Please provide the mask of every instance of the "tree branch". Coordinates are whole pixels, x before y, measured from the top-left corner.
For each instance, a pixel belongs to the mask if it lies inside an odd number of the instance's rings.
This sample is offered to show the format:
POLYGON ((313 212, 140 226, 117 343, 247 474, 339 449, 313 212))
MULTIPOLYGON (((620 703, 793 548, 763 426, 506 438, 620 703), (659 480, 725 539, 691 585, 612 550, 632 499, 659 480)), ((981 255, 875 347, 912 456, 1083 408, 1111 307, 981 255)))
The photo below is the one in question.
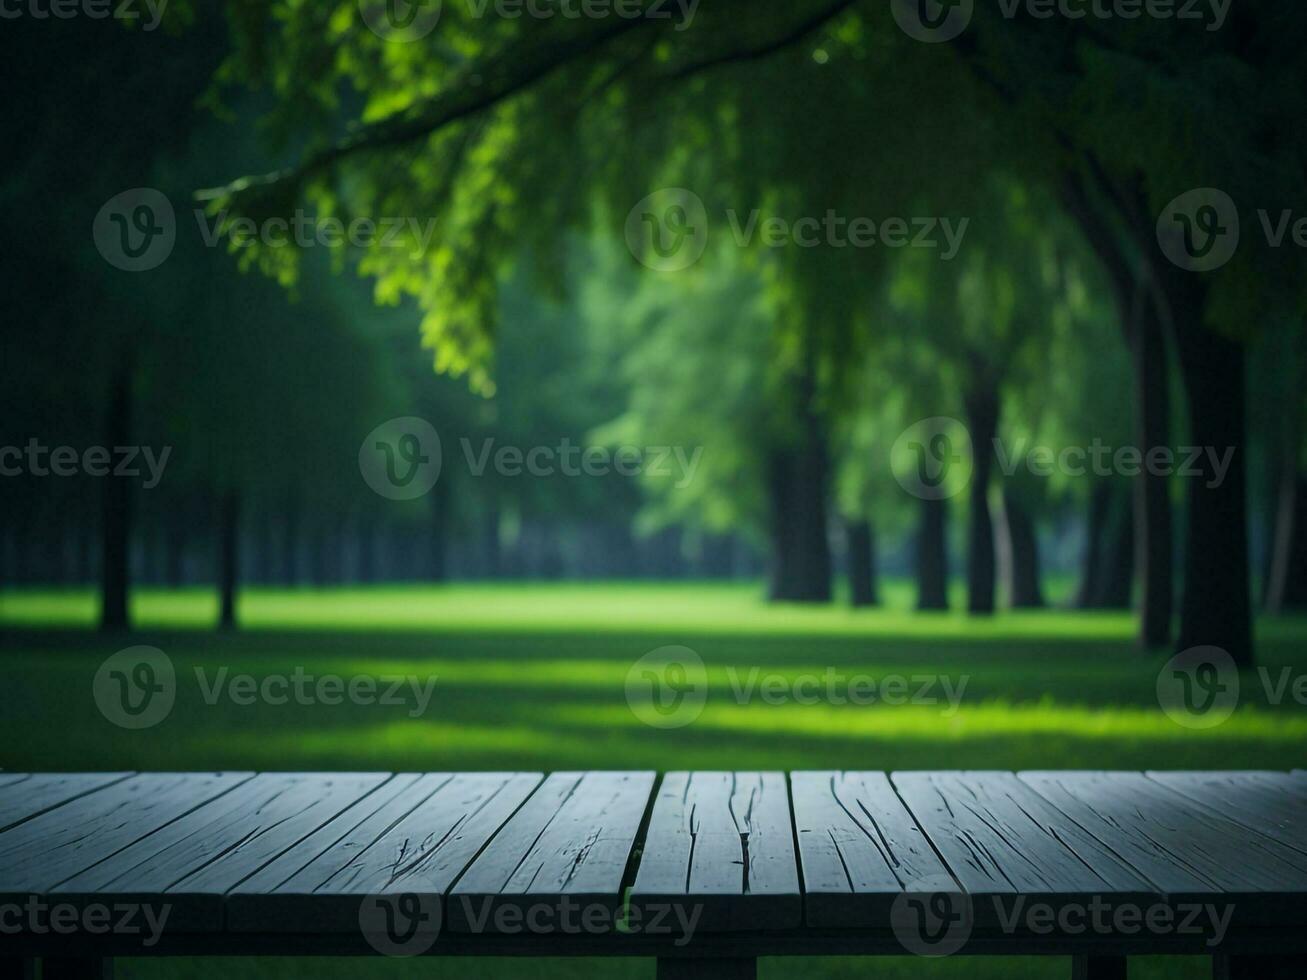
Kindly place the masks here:
POLYGON ((411 143, 455 122, 485 110, 518 93, 560 67, 653 20, 647 17, 628 19, 619 17, 587 22, 575 35, 546 46, 530 34, 510 45, 483 64, 468 65, 445 91, 429 100, 395 116, 367 126, 312 156, 297 166, 254 177, 242 178, 226 186, 197 192, 196 199, 209 201, 256 196, 294 196, 307 179, 358 153, 411 143))
POLYGON ((664 77, 670 81, 678 81, 722 65, 760 60, 797 43, 854 4, 857 0, 836 0, 825 7, 802 20, 785 34, 753 46, 747 46, 715 55, 698 62, 690 63, 664 77))
MULTIPOLYGON (((359 153, 402 145, 424 138, 446 126, 483 111, 523 91, 552 72, 645 25, 659 23, 648 15, 635 19, 612 18, 589 24, 579 33, 551 45, 541 44, 538 37, 522 38, 482 65, 469 65, 460 72, 460 79, 439 95, 410 110, 359 130, 296 166, 262 175, 242 178, 222 187, 203 190, 196 193, 197 200, 231 202, 294 198, 308 179, 359 153)), ((686 66, 665 77, 677 81, 727 63, 759 60, 794 44, 854 4, 858 0, 833 0, 782 34, 755 45, 721 53, 686 66)), ((631 67, 629 63, 619 67, 616 76, 631 67)))

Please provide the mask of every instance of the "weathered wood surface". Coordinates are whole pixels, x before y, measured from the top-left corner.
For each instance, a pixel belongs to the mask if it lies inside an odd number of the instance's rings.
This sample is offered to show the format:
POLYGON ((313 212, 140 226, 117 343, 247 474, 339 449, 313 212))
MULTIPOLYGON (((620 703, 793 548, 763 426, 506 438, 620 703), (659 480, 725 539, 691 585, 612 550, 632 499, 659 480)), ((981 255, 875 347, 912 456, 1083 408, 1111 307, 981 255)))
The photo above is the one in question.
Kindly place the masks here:
POLYGON ((1293 848, 1287 836, 1281 839, 1262 821, 1260 828, 1230 818, 1171 789, 1139 772, 1028 772, 1019 777, 1149 878, 1175 903, 1218 903, 1230 906, 1243 922, 1286 922, 1301 918, 1307 897, 1307 855, 1293 848))
POLYGON ((908 888, 929 888, 954 881, 923 832, 883 772, 795 772, 791 778, 797 838, 802 863, 807 925, 818 927, 871 928, 887 921, 894 902, 908 888))
POLYGON ((593 929, 612 928, 621 905, 627 869, 655 780, 652 772, 569 772, 552 774, 468 869, 451 892, 446 923, 455 931, 531 933, 561 926, 564 914, 572 921, 590 914, 593 929))
MULTIPOLYGON (((1233 932, 1295 943, 1307 905, 1307 775, 1299 772, 864 772, 671 772, 659 780, 651 772, 478 773, 284 773, 0 774, 0 901, 36 899, 78 908, 127 902, 169 906, 168 928, 183 936, 237 934, 263 944, 309 935, 338 938, 343 949, 361 934, 361 911, 369 900, 413 898, 435 913, 445 950, 518 939, 532 948, 607 949, 688 933, 706 943, 730 943, 729 936, 812 936, 818 953, 841 934, 893 940, 892 914, 912 893, 954 891, 966 898, 979 942, 1029 948, 1043 941, 1010 913, 1031 903, 1066 909, 1092 902, 1143 909, 1190 904, 1235 909, 1233 932)), ((1118 945, 1084 960, 1113 963, 1126 936, 1108 931, 1075 941, 1118 945)), ((1133 949, 1174 950, 1175 935, 1130 934, 1133 949)))
POLYGON ((257 931, 338 931, 358 928, 361 904, 366 900, 383 895, 414 894, 431 903, 433 913, 456 878, 529 795, 541 778, 538 774, 505 773, 440 773, 417 776, 386 802, 296 870, 283 865, 289 876, 274 885, 265 877, 256 892, 247 882, 232 899, 232 920, 236 926, 257 931))
POLYGON ((671 772, 665 776, 657 796, 630 899, 631 909, 647 922, 661 914, 665 921, 702 929, 727 930, 783 929, 797 927, 802 919, 802 903, 796 863, 793 826, 785 775, 779 772, 671 772))

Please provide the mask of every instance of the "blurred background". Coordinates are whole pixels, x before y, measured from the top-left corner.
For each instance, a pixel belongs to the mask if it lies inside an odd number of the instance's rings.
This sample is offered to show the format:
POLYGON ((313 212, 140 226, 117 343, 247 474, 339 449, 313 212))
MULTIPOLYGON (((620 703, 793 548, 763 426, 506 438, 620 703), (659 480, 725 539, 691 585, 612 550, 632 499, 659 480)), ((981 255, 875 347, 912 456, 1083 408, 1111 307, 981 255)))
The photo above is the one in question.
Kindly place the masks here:
MULTIPOLYGON (((1289 768, 1307 766, 1307 481, 1303 252, 1307 237, 1301 93, 1307 11, 1254 1, 1140 18, 955 2, 474 3, 264 0, 52 6, 36 1, 4 13, 3 319, 0 430, 0 649, 8 695, 0 720, 2 769, 1289 768), (237 697, 224 685, 241 676, 402 680, 399 699, 237 697), (169 703, 140 726, 109 709, 102 664, 121 654, 168 674, 169 703)), ((642 973, 648 964, 477 963, 494 976, 642 973)), ((1058 964, 980 960, 968 973, 1052 975, 1058 964)), ((962 964, 902 962, 903 975, 959 975, 962 964)), ((853 976, 854 963, 813 961, 805 976, 853 976)), ((264 964, 269 976, 339 965, 264 964)), ((1204 966, 1142 962, 1149 976, 1204 966)))

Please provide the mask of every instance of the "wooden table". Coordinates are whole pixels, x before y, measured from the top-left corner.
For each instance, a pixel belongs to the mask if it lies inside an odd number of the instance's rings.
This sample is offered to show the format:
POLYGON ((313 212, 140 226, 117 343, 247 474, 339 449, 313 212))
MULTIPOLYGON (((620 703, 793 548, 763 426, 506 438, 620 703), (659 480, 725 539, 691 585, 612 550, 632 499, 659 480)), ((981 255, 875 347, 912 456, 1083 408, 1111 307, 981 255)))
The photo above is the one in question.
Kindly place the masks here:
POLYGON ((1122 977, 1128 954, 1210 955, 1220 976, 1297 975, 1307 909, 1307 774, 1263 772, 867 772, 672 772, 442 773, 0 774, 0 963, 8 976, 30 976, 39 957, 47 980, 106 973, 114 956, 261 955, 647 956, 657 958, 659 977, 753 977, 757 956, 1003 954, 1071 956, 1079 977, 1122 977))

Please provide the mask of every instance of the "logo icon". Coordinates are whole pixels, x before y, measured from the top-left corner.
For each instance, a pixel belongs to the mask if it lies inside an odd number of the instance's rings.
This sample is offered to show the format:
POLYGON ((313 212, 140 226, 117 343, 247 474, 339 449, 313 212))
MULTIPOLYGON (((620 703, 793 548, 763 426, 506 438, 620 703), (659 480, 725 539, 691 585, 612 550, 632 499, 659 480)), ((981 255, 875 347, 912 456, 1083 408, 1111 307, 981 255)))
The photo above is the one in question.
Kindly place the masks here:
POLYGON ((359 0, 359 9, 364 21, 371 31, 384 40, 402 43, 409 43, 422 39, 433 31, 439 22, 442 10, 442 0, 359 0))
POLYGON ((643 198, 629 211, 625 225, 625 238, 632 255, 647 268, 662 272, 678 271, 689 267, 699 260, 706 248, 708 236, 708 219, 704 203, 695 193, 683 188, 663 188, 643 198))
POLYGON ((970 897, 948 876, 930 876, 914 883, 895 898, 890 911, 891 927, 900 944, 908 951, 918 956, 939 957, 951 955, 961 949, 970 937, 974 921, 974 911, 970 897))
POLYGON ((891 449, 891 468, 896 480, 909 493, 922 499, 935 500, 951 497, 963 491, 970 482, 973 469, 972 447, 969 432, 961 422, 949 417, 933 417, 916 422, 901 433, 891 449))
POLYGON ((439 896, 404 892, 369 896, 361 903, 359 911, 359 926, 366 940, 376 951, 386 956, 403 957, 421 955, 431 948, 439 935, 441 924, 441 910, 439 896))
POLYGON ((950 41, 959 36, 968 27, 974 12, 974 0, 890 0, 891 12, 899 27, 911 38, 927 43, 938 43, 950 41))
POLYGON ((1236 708, 1240 694, 1240 677, 1234 660, 1226 651, 1214 646, 1200 646, 1185 650, 1171 658, 1158 674, 1156 688, 1159 704, 1170 718, 1183 727, 1201 730, 1215 727, 1227 720, 1236 708))
POLYGON ((142 729, 152 727, 163 721, 172 710, 176 693, 176 676, 172 661, 162 650, 149 646, 134 646, 117 652, 105 660, 98 669, 92 684, 93 697, 102 715, 112 723, 126 729, 142 729))
POLYGON ((104 203, 93 223, 93 239, 102 257, 114 267, 127 272, 142 272, 157 268, 171 255, 176 242, 176 221, 173 207, 165 195, 153 188, 143 187, 122 192, 104 203))
POLYGON ((364 439, 359 451, 359 467, 365 481, 378 494, 392 500, 416 499, 428 493, 438 480, 442 463, 442 451, 438 433, 426 420, 416 417, 400 417, 386 422, 376 428, 364 439))
POLYGON ((1236 252, 1240 239, 1240 220, 1237 207, 1229 194, 1214 188, 1199 188, 1179 196, 1170 203, 1159 218, 1157 232, 1160 249, 1172 263, 1185 270, 1197 272, 1212 271, 1226 264, 1236 252))
POLYGON ((702 658, 691 648, 673 645, 658 648, 647 653, 637 660, 627 672, 625 690, 627 703, 637 718, 651 727, 669 729, 685 727, 695 721, 703 711, 707 696, 707 672, 702 658))

